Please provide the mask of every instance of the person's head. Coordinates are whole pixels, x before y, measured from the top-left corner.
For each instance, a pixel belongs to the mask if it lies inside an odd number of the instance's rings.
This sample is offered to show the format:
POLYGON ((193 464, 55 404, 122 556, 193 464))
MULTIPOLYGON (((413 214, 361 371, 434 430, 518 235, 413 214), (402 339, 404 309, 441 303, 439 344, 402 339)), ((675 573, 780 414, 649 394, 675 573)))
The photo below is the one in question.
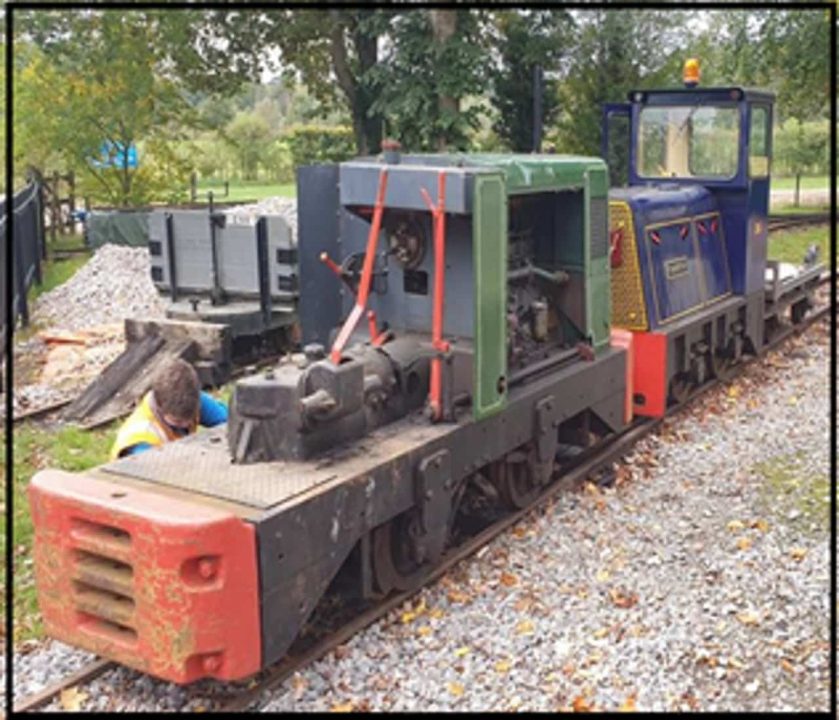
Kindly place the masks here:
POLYGON ((154 402, 161 419, 175 432, 181 435, 186 434, 194 427, 200 404, 200 383, 195 369, 188 363, 179 358, 168 363, 157 375, 152 384, 154 402))

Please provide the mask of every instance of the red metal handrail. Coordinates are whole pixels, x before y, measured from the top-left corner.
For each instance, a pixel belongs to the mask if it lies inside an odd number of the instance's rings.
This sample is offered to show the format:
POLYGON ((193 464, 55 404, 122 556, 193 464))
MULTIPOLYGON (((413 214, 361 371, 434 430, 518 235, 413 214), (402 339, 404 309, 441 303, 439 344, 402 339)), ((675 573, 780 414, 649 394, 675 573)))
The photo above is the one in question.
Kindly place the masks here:
POLYGON ((388 171, 384 167, 380 172, 377 194, 372 222, 367 244, 356 303, 341 329, 333 345, 330 355, 330 360, 336 365, 340 363, 342 351, 353 332, 364 312, 369 295, 377 245, 383 211, 387 183, 388 171))

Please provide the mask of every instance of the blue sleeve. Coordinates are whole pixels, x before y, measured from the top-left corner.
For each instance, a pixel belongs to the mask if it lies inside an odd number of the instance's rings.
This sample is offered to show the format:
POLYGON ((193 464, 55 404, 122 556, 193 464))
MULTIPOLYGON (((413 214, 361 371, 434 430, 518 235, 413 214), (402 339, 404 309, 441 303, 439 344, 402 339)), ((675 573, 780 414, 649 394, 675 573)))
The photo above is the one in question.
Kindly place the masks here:
POLYGON ((200 395, 200 425, 206 427, 212 427, 227 422, 228 418, 228 410, 226 404, 214 398, 203 390, 200 395))
POLYGON ((148 443, 142 442, 131 446, 123 451, 122 456, 133 455, 138 454, 150 449, 154 446, 148 443))

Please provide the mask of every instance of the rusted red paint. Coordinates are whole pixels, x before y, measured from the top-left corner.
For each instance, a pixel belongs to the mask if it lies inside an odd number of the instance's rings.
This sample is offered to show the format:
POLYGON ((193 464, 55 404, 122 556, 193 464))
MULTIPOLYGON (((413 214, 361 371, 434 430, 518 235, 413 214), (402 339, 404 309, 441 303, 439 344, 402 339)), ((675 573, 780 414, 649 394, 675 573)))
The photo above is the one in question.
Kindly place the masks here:
POLYGON ((667 335, 649 332, 633 332, 633 394, 644 395, 644 404, 633 403, 633 411, 635 415, 650 417, 663 417, 666 411, 667 395, 667 335))
POLYGON ((256 542, 253 526, 222 510, 116 484, 89 476, 49 470, 36 474, 28 490, 35 532, 34 557, 38 599, 47 633, 60 640, 169 681, 187 683, 206 677, 230 680, 246 677, 260 670, 261 654, 256 542))

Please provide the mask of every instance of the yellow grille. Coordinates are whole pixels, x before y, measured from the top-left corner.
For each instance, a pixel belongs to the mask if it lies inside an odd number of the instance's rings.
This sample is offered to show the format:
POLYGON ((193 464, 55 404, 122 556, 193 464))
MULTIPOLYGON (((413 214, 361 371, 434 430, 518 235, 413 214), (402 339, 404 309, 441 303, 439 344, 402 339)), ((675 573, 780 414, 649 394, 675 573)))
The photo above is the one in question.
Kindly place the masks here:
POLYGON ((611 268, 611 324, 616 327, 642 331, 648 329, 648 323, 646 311, 631 210, 627 202, 617 201, 610 201, 609 206, 610 234, 618 229, 622 230, 621 266, 611 268))

